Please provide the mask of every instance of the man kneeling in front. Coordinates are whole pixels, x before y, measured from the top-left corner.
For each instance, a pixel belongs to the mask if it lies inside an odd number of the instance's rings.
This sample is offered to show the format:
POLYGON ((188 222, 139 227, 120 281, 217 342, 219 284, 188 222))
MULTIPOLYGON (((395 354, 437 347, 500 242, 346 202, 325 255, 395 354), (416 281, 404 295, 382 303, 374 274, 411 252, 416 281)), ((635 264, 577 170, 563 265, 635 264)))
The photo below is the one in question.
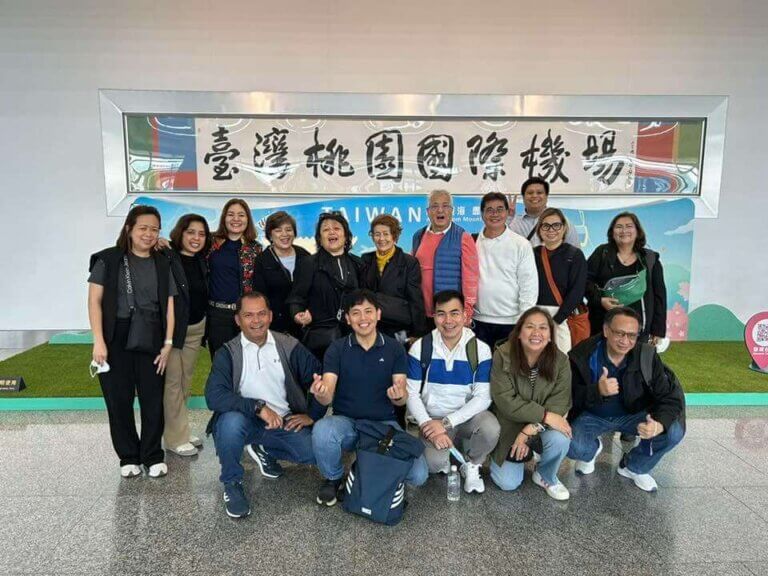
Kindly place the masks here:
POLYGON ((275 478, 283 472, 276 459, 305 464, 315 464, 310 429, 314 422, 323 416, 326 409, 307 394, 314 381, 320 382, 320 362, 293 337, 269 330, 272 315, 267 298, 262 294, 254 292, 242 296, 237 304, 235 319, 242 333, 229 341, 216 353, 205 391, 207 406, 214 412, 206 432, 212 432, 221 467, 220 479, 224 486, 224 498, 227 514, 235 519, 250 515, 250 506, 242 484, 244 470, 240 462, 244 446, 255 451, 262 475, 275 478))
POLYGON ((620 475, 633 481, 636 486, 651 493, 658 485, 650 473, 663 456, 681 441, 685 432, 685 408, 684 393, 675 377, 663 364, 653 346, 638 341, 640 322, 635 310, 625 307, 616 307, 606 313, 602 334, 586 340, 571 350, 573 408, 571 414, 572 437, 568 457, 576 461, 575 469, 578 474, 590 474, 594 471, 596 459, 603 447, 600 436, 606 433, 618 431, 623 434, 639 436, 639 443, 622 457, 618 470, 620 475))

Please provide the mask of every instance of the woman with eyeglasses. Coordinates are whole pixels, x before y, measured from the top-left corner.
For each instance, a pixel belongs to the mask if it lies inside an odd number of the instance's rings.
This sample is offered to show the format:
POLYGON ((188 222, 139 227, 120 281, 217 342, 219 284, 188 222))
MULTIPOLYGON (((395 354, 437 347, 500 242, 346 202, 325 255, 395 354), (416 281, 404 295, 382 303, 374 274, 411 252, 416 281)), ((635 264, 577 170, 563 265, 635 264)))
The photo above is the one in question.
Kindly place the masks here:
POLYGON ((129 211, 115 246, 91 255, 89 270, 88 311, 93 338, 92 360, 99 366, 99 378, 107 409, 112 444, 120 460, 121 476, 127 478, 141 475, 144 464, 150 477, 156 478, 168 474, 161 442, 164 427, 163 404, 164 374, 173 343, 174 325, 174 297, 178 291, 170 271, 169 260, 154 249, 159 237, 161 218, 156 208, 137 204, 129 211), (141 418, 140 435, 136 430, 133 403, 138 393, 141 418))
POLYGON ((534 253, 538 275, 538 297, 537 304, 551 314, 555 324, 555 343, 564 354, 571 349, 571 336, 567 321, 568 316, 572 314, 583 301, 586 283, 586 260, 581 250, 570 244, 564 242, 568 229, 567 220, 558 208, 547 208, 540 215, 536 230, 542 244, 534 248, 534 253))
POLYGON ((531 457, 534 449, 541 457, 534 470, 532 479, 535 484, 543 488, 551 498, 562 501, 569 499, 569 491, 558 479, 558 471, 568 452, 572 435, 571 427, 566 418, 571 405, 571 372, 568 357, 555 346, 553 333, 555 327, 551 317, 543 308, 533 307, 522 314, 507 341, 499 346, 494 353, 490 378, 493 409, 502 430, 490 465, 491 479, 504 491, 514 490, 522 483, 525 464, 531 457))
POLYGON ((278 211, 268 217, 265 224, 265 235, 271 244, 257 257, 253 280, 254 290, 268 296, 273 317, 269 329, 290 334, 297 338, 302 336, 300 326, 294 322, 288 308, 287 298, 291 291, 298 271, 310 262, 312 256, 306 249, 293 244, 298 232, 295 219, 285 211, 278 211))
POLYGON ((317 252, 312 255, 308 264, 297 270, 292 290, 287 301, 290 315, 303 331, 302 342, 321 362, 326 350, 331 343, 348 332, 343 312, 345 295, 360 287, 360 276, 362 269, 362 262, 358 257, 349 253, 352 243, 352 237, 348 222, 341 212, 335 211, 321 214, 318 220, 315 233, 317 252))
POLYGON ((613 218, 607 232, 607 243, 597 246, 587 262, 587 285, 586 290, 590 316, 591 334, 601 333, 606 312, 615 307, 628 306, 638 313, 641 320, 640 340, 654 344, 666 336, 667 295, 662 266, 658 253, 646 247, 646 234, 637 216, 630 212, 622 212, 613 218))
POLYGON ((371 223, 369 234, 373 240, 376 250, 362 255, 363 269, 361 284, 366 288, 375 293, 381 308, 381 319, 378 325, 380 331, 404 343, 408 338, 421 336, 426 330, 424 304, 421 289, 421 272, 419 262, 412 256, 406 253, 396 244, 403 229, 397 219, 387 213, 376 217, 371 223))
POLYGON ((263 249, 257 241, 257 233, 248 204, 243 199, 230 199, 224 206, 221 213, 218 229, 213 234, 213 242, 207 258, 209 269, 209 296, 207 322, 207 338, 209 351, 212 359, 219 347, 239 334, 239 329, 234 319, 236 303, 240 296, 253 290, 253 279, 256 259, 263 249))

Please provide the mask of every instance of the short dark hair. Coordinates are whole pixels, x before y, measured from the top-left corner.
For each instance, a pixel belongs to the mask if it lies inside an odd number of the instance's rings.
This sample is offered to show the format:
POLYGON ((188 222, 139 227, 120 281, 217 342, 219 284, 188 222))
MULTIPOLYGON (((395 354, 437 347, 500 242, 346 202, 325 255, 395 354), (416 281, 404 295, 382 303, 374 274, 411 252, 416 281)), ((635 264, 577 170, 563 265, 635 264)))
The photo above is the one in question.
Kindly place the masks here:
POLYGON ((291 215, 286 212, 281 210, 272 214, 266 219, 264 231, 266 239, 271 242, 271 234, 273 230, 280 227, 285 224, 289 224, 293 227, 294 236, 298 236, 296 220, 291 215))
POLYGON ((562 211, 557 208, 550 207, 542 211, 536 224, 536 236, 543 241, 541 234, 541 228, 545 219, 551 216, 557 216, 560 220, 563 226, 563 239, 564 243, 567 236, 569 231, 569 224, 562 211))
POLYGON ((492 201, 502 201, 504 205, 505 209, 509 210, 509 202, 506 196, 499 192, 489 192, 482 197, 480 207, 481 212, 483 212, 485 208, 486 204, 492 201))
POLYGON ((349 224, 341 211, 332 211, 321 213, 318 219, 315 232, 315 240, 318 251, 321 247, 321 236, 320 234, 322 223, 327 220, 332 220, 338 222, 344 228, 345 238, 344 251, 348 252, 352 243, 352 236, 349 224))
POLYGON ((381 214, 372 220, 370 227, 370 234, 373 235, 374 229, 376 226, 381 225, 388 227, 395 243, 397 243, 402 232, 402 227, 399 221, 393 216, 389 214, 381 214))
POLYGON ((544 179, 540 177, 531 177, 524 181, 521 187, 521 194, 525 197, 525 192, 527 188, 531 185, 535 184, 539 184, 543 186, 546 194, 548 196, 550 191, 550 187, 549 182, 544 179))
POLYGON ((460 291, 451 289, 452 290, 443 290, 439 292, 434 295, 433 304, 433 309, 437 307, 437 305, 446 303, 454 299, 458 299, 463 308, 465 304, 465 300, 463 295, 460 291))
POLYGON ((170 234, 170 243, 176 251, 181 251, 183 247, 182 240, 183 234, 190 226, 194 222, 199 222, 203 224, 206 236, 204 245, 200 253, 206 255, 211 245, 211 238, 210 229, 207 220, 201 215, 193 213, 189 213, 180 217, 170 234))
POLYGON ((156 207, 138 204, 132 207, 128 213, 115 245, 124 252, 128 253, 131 249, 130 233, 136 224, 138 217, 145 215, 151 215, 156 217, 158 221, 158 226, 161 227, 161 217, 159 212, 156 207))
POLYGON ((619 218, 628 218, 632 220, 637 230, 637 236, 633 248, 634 252, 638 252, 644 248, 646 244, 646 234, 637 216, 631 212, 626 211, 618 214, 612 219, 607 231, 607 239, 609 244, 618 250, 613 234, 613 230, 619 218))
POLYGON ((237 315, 241 311, 243 302, 249 300, 263 299, 265 303, 267 308, 271 311, 271 305, 267 296, 259 291, 253 291, 242 295, 239 297, 236 303, 235 312, 237 315))
POLYGON ((640 324, 641 322, 640 317, 637 312, 633 309, 629 307, 625 306, 621 306, 612 308, 606 312, 603 324, 606 326, 610 326, 614 318, 618 316, 625 316, 630 317, 636 320, 640 324))
POLYGON ((348 314, 352 307, 363 304, 366 301, 373 305, 376 309, 380 309, 380 305, 373 291, 366 289, 356 289, 347 295, 344 300, 344 312, 348 314))

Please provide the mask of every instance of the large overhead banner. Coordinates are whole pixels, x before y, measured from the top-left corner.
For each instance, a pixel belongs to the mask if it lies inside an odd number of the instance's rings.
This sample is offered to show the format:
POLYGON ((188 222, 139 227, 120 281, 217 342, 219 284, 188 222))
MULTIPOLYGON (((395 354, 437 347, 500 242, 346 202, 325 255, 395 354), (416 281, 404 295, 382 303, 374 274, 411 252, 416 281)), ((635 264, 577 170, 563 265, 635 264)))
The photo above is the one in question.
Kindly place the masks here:
POLYGON ((303 194, 338 195, 420 194, 442 186, 460 194, 481 194, 492 191, 515 192, 526 178, 539 175, 550 183, 553 195, 631 195, 699 196, 705 119, 572 120, 544 118, 506 119, 360 119, 269 117, 218 117, 194 115, 125 115, 125 120, 126 164, 129 193, 168 193, 263 194, 276 195, 303 194))

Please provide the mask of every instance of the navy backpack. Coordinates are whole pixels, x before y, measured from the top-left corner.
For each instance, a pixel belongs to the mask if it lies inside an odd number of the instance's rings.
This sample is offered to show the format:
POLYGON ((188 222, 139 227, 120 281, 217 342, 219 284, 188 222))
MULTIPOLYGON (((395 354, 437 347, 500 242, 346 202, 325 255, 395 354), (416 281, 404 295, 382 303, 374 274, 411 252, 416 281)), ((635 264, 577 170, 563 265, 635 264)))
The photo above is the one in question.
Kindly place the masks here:
POLYGON ((420 440, 386 423, 366 420, 357 420, 356 425, 359 436, 356 451, 356 460, 349 471, 344 488, 345 492, 342 507, 348 512, 360 515, 376 522, 388 525, 397 525, 402 518, 405 506, 405 479, 415 460, 423 454, 424 446, 420 440))

